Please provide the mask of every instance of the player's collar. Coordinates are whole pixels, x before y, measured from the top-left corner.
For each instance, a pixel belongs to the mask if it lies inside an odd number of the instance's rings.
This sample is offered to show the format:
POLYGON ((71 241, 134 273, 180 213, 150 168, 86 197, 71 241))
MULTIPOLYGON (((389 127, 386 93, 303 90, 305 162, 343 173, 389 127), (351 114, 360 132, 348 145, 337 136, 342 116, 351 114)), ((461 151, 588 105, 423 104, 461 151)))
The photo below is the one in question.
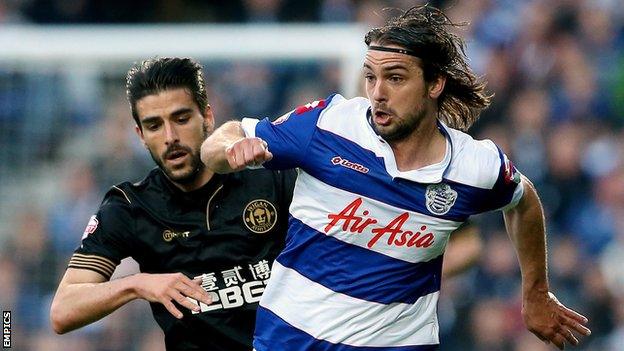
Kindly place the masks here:
POLYGON ((449 170, 453 153, 453 145, 452 136, 447 127, 440 119, 436 119, 437 128, 442 134, 447 142, 446 152, 442 161, 436 164, 426 166, 420 169, 403 172, 399 171, 392 150, 385 140, 377 133, 372 120, 372 112, 370 106, 366 113, 367 122, 375 135, 387 147, 383 147, 381 151, 383 156, 386 161, 386 171, 394 178, 402 178, 420 183, 440 183, 449 170))

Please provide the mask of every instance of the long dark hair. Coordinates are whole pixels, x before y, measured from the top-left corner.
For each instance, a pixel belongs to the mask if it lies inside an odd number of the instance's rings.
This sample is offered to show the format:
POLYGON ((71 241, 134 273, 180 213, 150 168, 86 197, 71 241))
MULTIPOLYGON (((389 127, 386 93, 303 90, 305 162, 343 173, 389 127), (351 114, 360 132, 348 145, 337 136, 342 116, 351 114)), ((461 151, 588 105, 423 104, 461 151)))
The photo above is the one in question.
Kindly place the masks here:
POLYGON ((382 27, 372 29, 365 35, 365 42, 368 47, 373 41, 380 45, 395 44, 416 53, 422 59, 425 82, 430 82, 443 75, 446 79, 444 90, 438 99, 440 118, 451 127, 462 130, 467 130, 479 117, 480 112, 489 106, 492 95, 485 92, 486 82, 473 73, 467 62, 464 41, 458 36, 450 32, 450 28, 462 27, 466 23, 454 23, 440 10, 427 4, 410 8, 401 15, 391 19, 382 27))

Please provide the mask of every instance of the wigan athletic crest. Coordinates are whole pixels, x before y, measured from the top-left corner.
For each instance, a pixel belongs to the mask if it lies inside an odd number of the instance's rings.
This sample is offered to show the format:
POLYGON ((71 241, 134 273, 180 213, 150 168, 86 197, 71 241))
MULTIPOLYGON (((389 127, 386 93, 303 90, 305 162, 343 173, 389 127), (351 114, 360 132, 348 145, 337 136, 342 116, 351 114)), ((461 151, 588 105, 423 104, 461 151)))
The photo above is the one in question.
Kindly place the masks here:
POLYGON ((277 221, 277 213, 273 204, 266 200, 258 199, 250 202, 245 208, 243 212, 244 223, 247 228, 253 232, 260 234, 268 232, 273 228, 277 221))
POLYGON ((454 204, 457 198, 457 192, 451 188, 448 184, 442 183, 438 184, 433 184, 428 186, 426 192, 426 206, 429 211, 434 214, 439 215, 443 215, 447 213, 451 208, 454 204))

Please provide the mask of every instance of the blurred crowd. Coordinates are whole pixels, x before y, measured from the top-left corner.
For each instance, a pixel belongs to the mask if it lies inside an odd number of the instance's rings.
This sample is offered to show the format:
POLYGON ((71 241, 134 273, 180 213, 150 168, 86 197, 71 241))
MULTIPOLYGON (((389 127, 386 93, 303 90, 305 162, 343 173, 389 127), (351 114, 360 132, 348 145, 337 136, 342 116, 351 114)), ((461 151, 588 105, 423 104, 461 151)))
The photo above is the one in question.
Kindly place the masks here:
MULTIPOLYGON (((469 132, 475 137, 493 139, 537 186, 546 210, 551 287, 562 302, 588 316, 593 333, 578 350, 613 351, 624 350, 624 10, 620 0, 459 0, 428 2, 445 9, 453 20, 471 22, 458 33, 465 38, 472 67, 489 81, 489 88, 495 95, 493 103, 469 132)), ((124 94, 124 71, 94 78, 87 72, 40 72, 16 71, 0 66, 0 308, 13 311, 14 344, 18 350, 162 350, 162 335, 151 318, 146 302, 134 302, 92 326, 65 336, 53 335, 48 320, 49 303, 69 258, 106 189, 119 181, 140 179, 154 164, 137 140, 124 94)), ((409 8, 417 1, 293 0, 177 1, 0 0, 0 32, 4 23, 62 24, 67 23, 277 23, 290 22, 345 23, 358 22, 373 26, 383 22, 387 6, 409 8)), ((444 281, 439 309, 443 350, 482 351, 489 350, 538 351, 551 349, 524 329, 521 316, 520 276, 515 253, 505 233, 500 212, 475 218, 485 247, 476 266, 463 275, 444 281)), ((328 95, 340 86, 337 64, 312 61, 303 63, 273 62, 212 62, 205 67, 209 101, 219 122, 238 116, 279 116, 293 107, 328 95)), ((125 261, 116 274, 130 274, 136 267, 125 261)))

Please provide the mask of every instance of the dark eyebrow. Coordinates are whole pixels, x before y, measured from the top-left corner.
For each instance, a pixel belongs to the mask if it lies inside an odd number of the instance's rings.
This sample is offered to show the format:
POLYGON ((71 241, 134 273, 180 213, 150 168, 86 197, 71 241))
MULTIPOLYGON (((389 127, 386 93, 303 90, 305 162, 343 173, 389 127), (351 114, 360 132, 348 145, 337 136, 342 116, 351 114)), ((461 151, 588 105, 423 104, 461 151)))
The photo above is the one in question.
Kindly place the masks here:
POLYGON ((159 116, 150 116, 145 118, 140 121, 142 125, 143 124, 148 124, 155 123, 161 119, 159 116))
POLYGON ((398 64, 390 66, 386 67, 381 68, 385 71, 397 70, 402 70, 406 71, 408 70, 404 65, 398 64))
POLYGON ((181 108, 171 113, 171 116, 175 117, 189 113, 193 112, 194 111, 190 108, 181 108))
MULTIPOLYGON (((174 111, 171 114, 172 117, 178 117, 178 116, 193 112, 192 108, 188 108, 184 107, 174 111)), ((144 124, 154 123, 162 118, 159 116, 149 116, 141 120, 141 123, 144 124)))
MULTIPOLYGON (((395 64, 395 65, 384 67, 382 67, 383 72, 384 71, 399 70, 409 71, 408 70, 405 66, 405 65, 400 64, 395 64)), ((369 69, 372 70, 372 67, 368 64, 366 62, 363 64, 363 68, 369 69)))

